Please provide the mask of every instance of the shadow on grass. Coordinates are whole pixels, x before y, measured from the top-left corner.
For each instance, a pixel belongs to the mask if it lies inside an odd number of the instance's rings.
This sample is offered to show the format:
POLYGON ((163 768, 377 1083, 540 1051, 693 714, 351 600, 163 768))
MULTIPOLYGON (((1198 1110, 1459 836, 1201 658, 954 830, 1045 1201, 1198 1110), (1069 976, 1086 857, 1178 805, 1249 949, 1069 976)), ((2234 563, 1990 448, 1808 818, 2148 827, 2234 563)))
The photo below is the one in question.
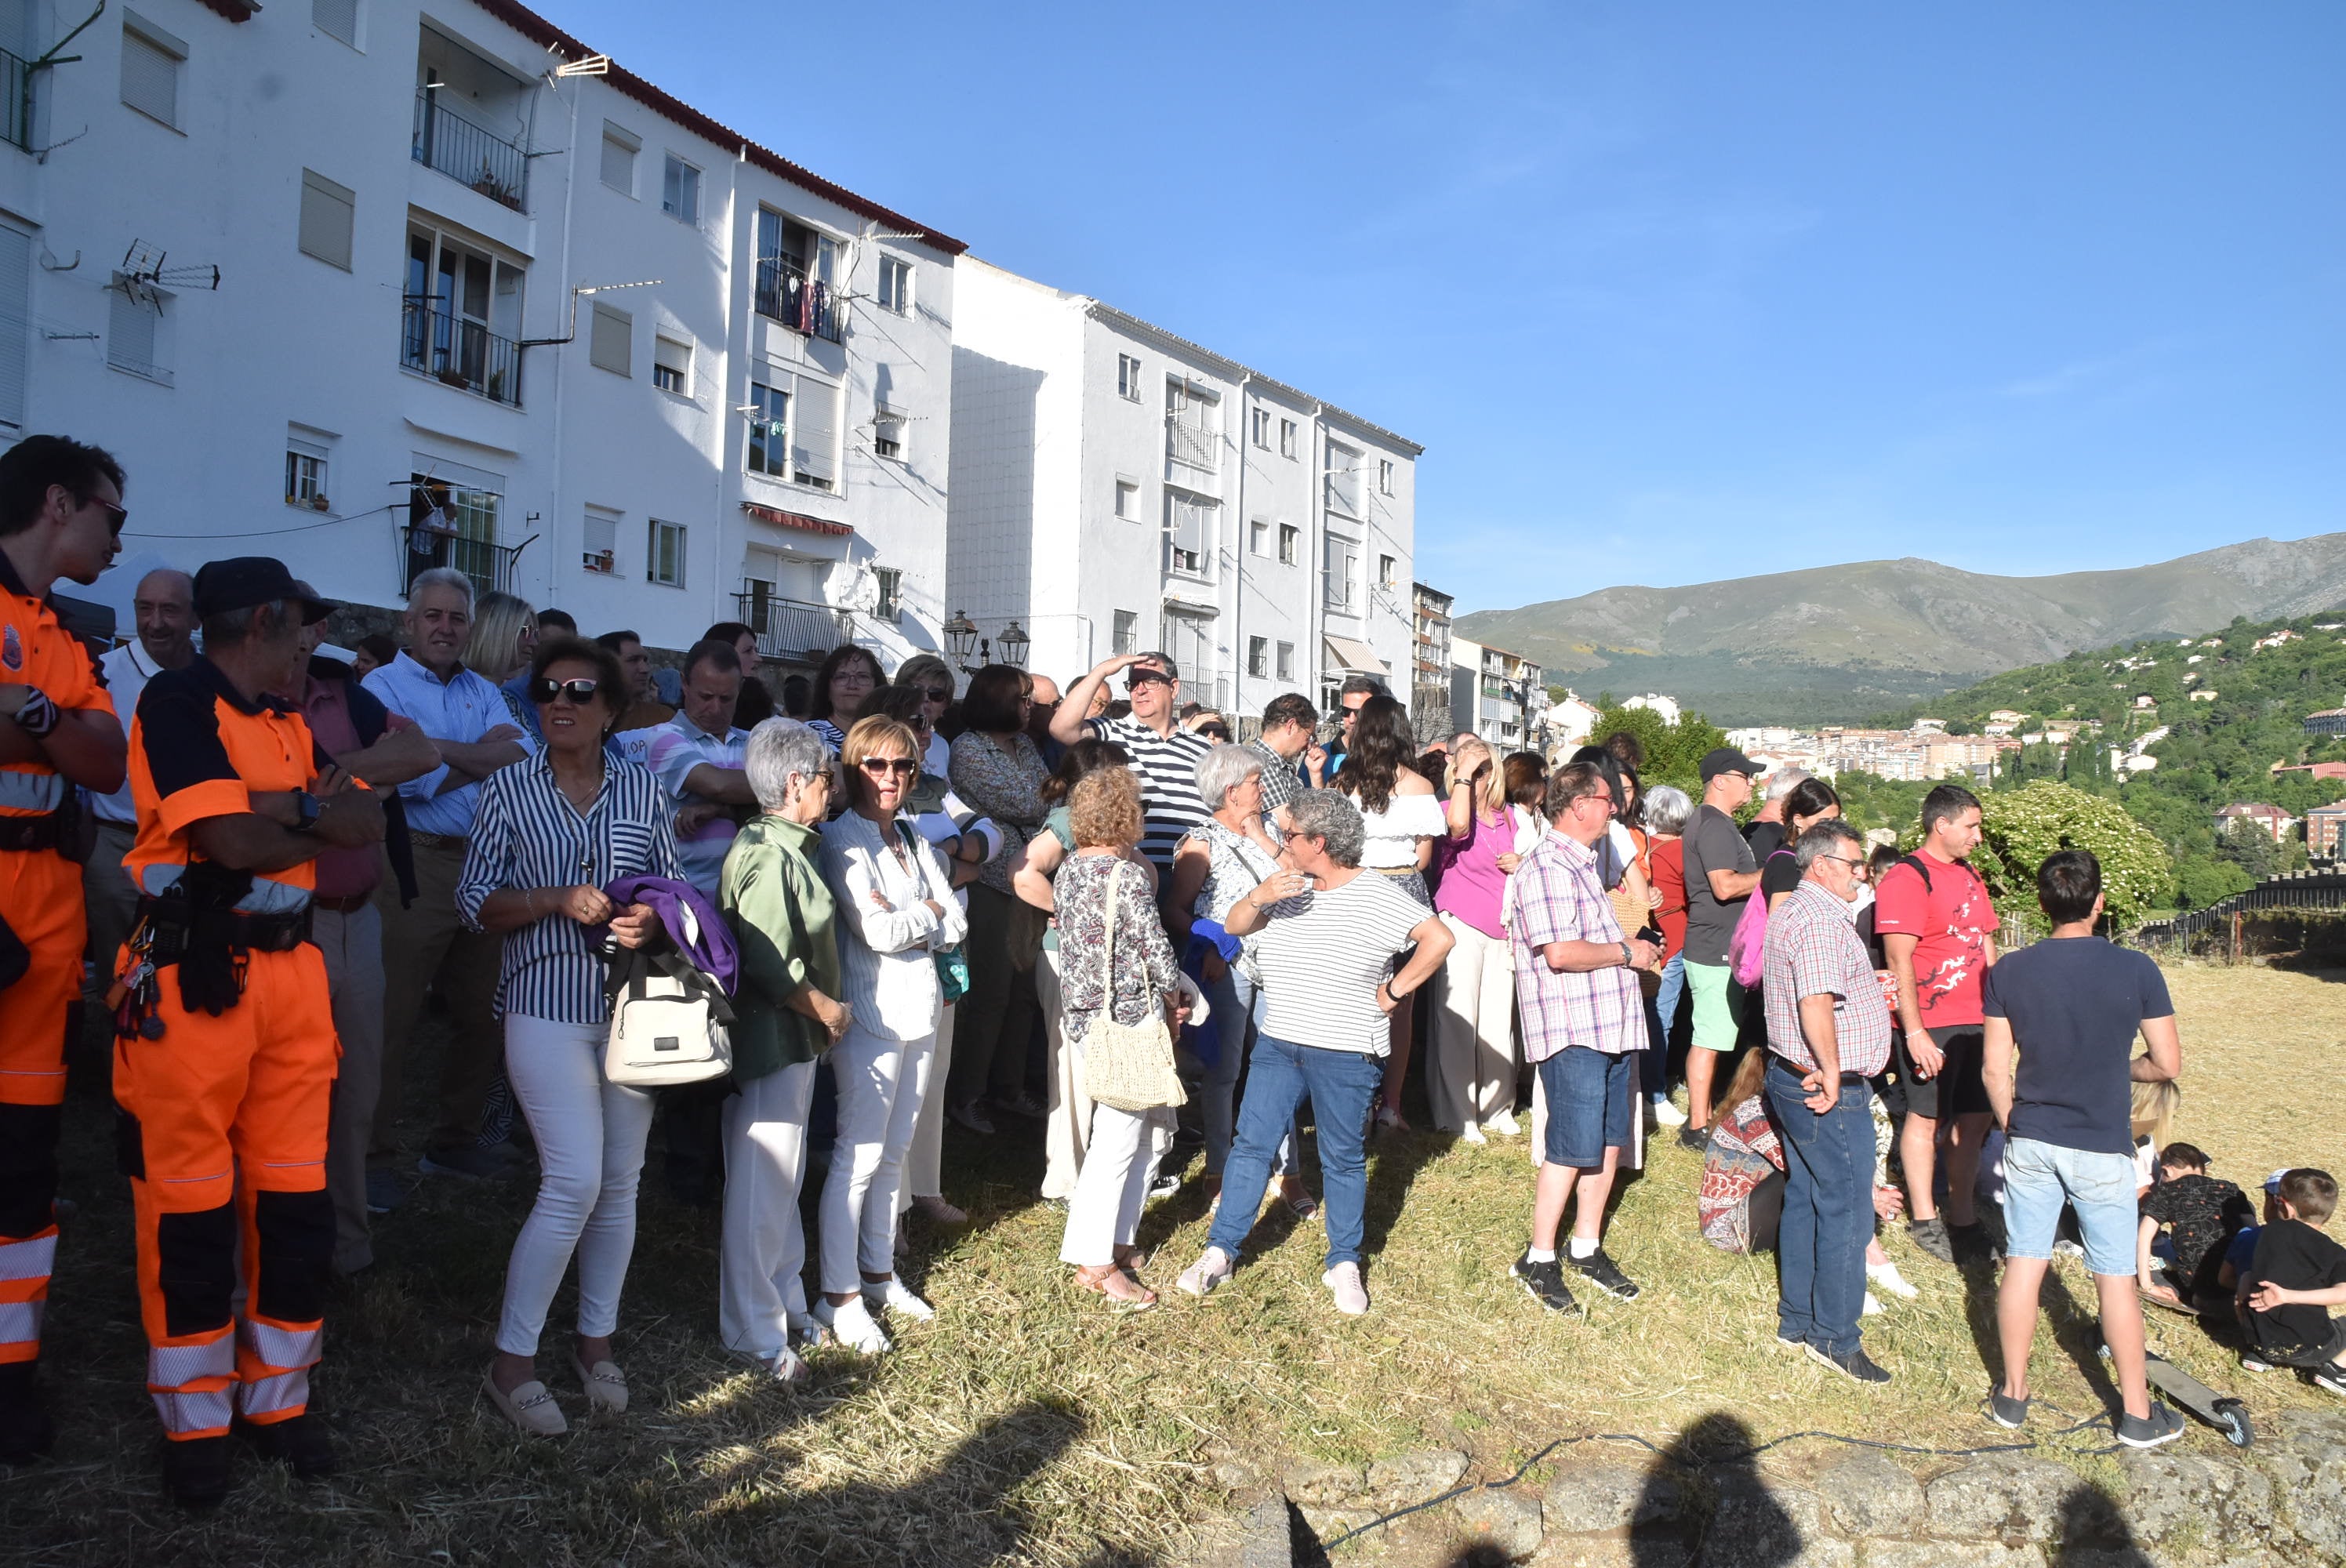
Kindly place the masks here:
MULTIPOLYGON (((2082 1378, 2113 1416, 2122 1408, 2119 1393, 2107 1367, 2099 1355, 2100 1334, 2097 1299, 2081 1304, 2056 1267, 2046 1268, 2038 1300, 2040 1336, 2048 1333, 2055 1343, 2069 1358, 2082 1378)), ((1974 1259, 1959 1265, 1965 1289, 1965 1317, 1991 1387, 2002 1387, 2006 1373, 1997 1324, 1997 1301, 2000 1279, 2000 1266, 1986 1259, 1974 1259)))

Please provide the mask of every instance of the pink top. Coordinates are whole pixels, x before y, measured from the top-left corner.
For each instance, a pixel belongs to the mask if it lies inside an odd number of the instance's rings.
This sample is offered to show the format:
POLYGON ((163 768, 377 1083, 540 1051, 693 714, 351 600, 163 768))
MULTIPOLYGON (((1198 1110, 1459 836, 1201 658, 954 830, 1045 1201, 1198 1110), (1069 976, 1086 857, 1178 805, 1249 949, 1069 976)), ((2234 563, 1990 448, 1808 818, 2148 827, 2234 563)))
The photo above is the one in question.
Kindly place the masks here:
POLYGON ((1504 940, 1506 934, 1501 913, 1503 894, 1508 879, 1496 863, 1499 855, 1514 850, 1514 828, 1504 813, 1491 818, 1476 813, 1466 839, 1457 839, 1445 834, 1435 840, 1434 864, 1440 874, 1434 904, 1437 912, 1446 913, 1494 940, 1504 940))
MULTIPOLYGON (((318 745, 332 758, 361 749, 360 738, 349 711, 342 682, 309 677, 301 707, 302 716, 318 745)), ((372 891, 380 878, 382 853, 373 844, 358 848, 337 848, 321 850, 314 860, 314 896, 345 900, 372 891)))

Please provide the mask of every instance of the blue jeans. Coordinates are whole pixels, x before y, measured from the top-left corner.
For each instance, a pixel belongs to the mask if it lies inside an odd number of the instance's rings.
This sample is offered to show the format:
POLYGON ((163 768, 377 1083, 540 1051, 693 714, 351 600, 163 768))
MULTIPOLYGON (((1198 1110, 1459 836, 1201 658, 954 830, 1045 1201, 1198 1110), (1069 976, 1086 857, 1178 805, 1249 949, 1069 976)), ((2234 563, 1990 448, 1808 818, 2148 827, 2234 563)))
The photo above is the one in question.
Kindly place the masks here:
POLYGON ((1847 1356, 1860 1346, 1859 1320, 1864 1294, 1866 1247, 1874 1228, 1872 1196, 1874 1149, 1870 1088, 1862 1080, 1842 1083, 1835 1107, 1821 1115, 1808 1109, 1799 1075, 1782 1058, 1770 1055, 1763 1087, 1767 1109, 1787 1159, 1786 1183, 1779 1237, 1780 1338, 1813 1346, 1830 1356, 1847 1356))
MULTIPOLYGON (((1255 1030, 1253 1013, 1259 987, 1236 964, 1226 965, 1222 977, 1206 987, 1211 1014, 1209 1025, 1218 1031, 1218 1057, 1205 1076, 1200 1115, 1205 1140, 1204 1174, 1209 1177, 1222 1175, 1234 1135, 1237 1087, 1255 1030)), ((1272 1168, 1281 1176, 1296 1174, 1295 1137, 1283 1139, 1272 1168)))
POLYGON ((1220 1204, 1208 1243, 1235 1260, 1256 1219, 1280 1143, 1291 1128, 1297 1107, 1307 1094, 1314 1105, 1329 1247, 1325 1267, 1361 1262, 1366 1194, 1364 1142, 1371 1105, 1382 1085, 1386 1059, 1362 1053, 1300 1045, 1258 1033, 1231 1149, 1224 1168, 1220 1204))
POLYGON ((1650 1044, 1639 1066, 1640 1087, 1649 1100, 1658 1101, 1668 1099, 1669 1039, 1687 983, 1682 953, 1672 956, 1661 972, 1658 993, 1646 1003, 1650 1044))

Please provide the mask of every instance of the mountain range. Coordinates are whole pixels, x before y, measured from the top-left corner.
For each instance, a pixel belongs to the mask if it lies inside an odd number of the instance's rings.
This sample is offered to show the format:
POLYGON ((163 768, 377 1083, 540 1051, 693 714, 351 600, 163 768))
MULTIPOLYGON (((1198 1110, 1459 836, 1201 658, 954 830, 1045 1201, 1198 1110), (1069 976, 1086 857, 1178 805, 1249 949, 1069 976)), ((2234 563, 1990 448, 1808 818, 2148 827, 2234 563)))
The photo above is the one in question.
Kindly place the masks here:
POLYGON ((1540 661, 1554 685, 1569 683, 1585 696, 1664 691, 1719 724, 1850 722, 1902 708, 2015 667, 2056 659, 2074 650, 2157 636, 2195 635, 2242 616, 2256 620, 2308 614, 2346 603, 2346 532, 2289 541, 2257 538, 2146 566, 2032 577, 1982 575, 1917 558, 1862 562, 1666 588, 1619 586, 1512 609, 1470 613, 1455 621, 1456 634, 1540 661))

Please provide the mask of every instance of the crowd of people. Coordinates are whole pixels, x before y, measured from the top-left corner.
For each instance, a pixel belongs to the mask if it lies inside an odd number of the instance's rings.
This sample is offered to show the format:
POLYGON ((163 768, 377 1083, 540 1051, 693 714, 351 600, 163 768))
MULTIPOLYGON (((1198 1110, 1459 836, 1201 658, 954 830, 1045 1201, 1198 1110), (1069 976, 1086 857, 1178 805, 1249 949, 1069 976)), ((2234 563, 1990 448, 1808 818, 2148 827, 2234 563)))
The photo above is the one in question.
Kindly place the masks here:
POLYGON ((2168 1441, 2180 1427, 2147 1396, 2138 1296, 2238 1313, 2261 1364, 2301 1365, 2339 1392, 2346 1253, 2322 1235, 2336 1187, 2320 1171, 2276 1172, 2259 1240, 2188 1145, 2144 1167, 2134 1125, 2181 1073, 2173 1012, 2155 965, 2098 937, 2098 867, 2078 850, 2051 856, 2038 878, 2051 940, 1999 956, 1973 794, 1944 784, 1924 800, 1913 852, 1866 845, 1827 783, 1719 748, 1700 761, 1700 798, 1642 783, 1637 738, 1614 734, 1557 763, 1462 732, 1423 746, 1407 710, 1370 677, 1345 680, 1331 719, 1294 692, 1245 721, 1181 699, 1181 670, 1164 653, 1117 654, 1067 684, 1001 664, 973 672, 847 644, 774 689, 750 626, 719 623, 668 668, 628 629, 582 638, 575 620, 429 565, 413 574, 400 639, 324 640, 335 608, 265 556, 149 573, 134 590, 135 636, 95 661, 48 606, 52 584, 93 582, 119 550, 125 475, 101 450, 44 435, 0 455, 0 1461, 44 1452, 55 1428, 35 1379, 56 1239, 56 1149, 77 1005, 106 1020, 168 1492, 199 1506, 229 1489, 232 1432, 305 1477, 332 1470, 333 1444, 307 1406, 331 1278, 372 1268, 373 1236, 424 1181, 477 1182, 536 1167, 536 1196, 511 1247, 484 1398, 521 1431, 553 1436, 569 1422, 538 1361, 551 1304, 575 1266, 578 1309, 567 1369, 592 1412, 623 1414, 630 1390, 614 1346, 655 1126, 670 1193, 720 1213, 717 1321, 723 1344, 783 1383, 805 1380, 811 1345, 876 1357, 935 1311, 900 1275, 908 1214, 953 1227, 944 1128, 1036 1149, 1073 1285, 1124 1312, 1158 1305, 1137 1236, 1147 1203, 1181 1187, 1191 1148, 1214 1219, 1176 1288, 1200 1298, 1235 1280, 1266 1200, 1324 1227, 1323 1283, 1338 1313, 1371 1310, 1365 1245, 1370 1140, 1406 1125, 1403 1093, 1418 1047, 1433 1127, 1470 1145, 1525 1138, 1535 1170, 1516 1278, 1544 1308, 1577 1311, 1574 1285, 1632 1301, 1643 1291, 1604 1248, 1610 1197, 1666 1130, 1705 1156, 1691 1217, 1714 1246, 1779 1255, 1778 1342, 1864 1384, 1891 1379, 1863 1349, 1861 1318, 1915 1292, 1880 1242, 1894 1224, 1937 1260, 2004 1256, 1996 1421, 2025 1422, 2035 1292, 2058 1241, 2081 1237, 2123 1392, 2122 1442, 2168 1441), (692 1022, 655 1044, 708 1070, 647 1066, 627 1021, 662 1002, 692 1022), (431 1018, 439 1044, 420 1151, 397 1135, 431 1018), (825 1160, 811 1246, 800 1205, 814 1158, 825 1160), (2000 1227, 1976 1195, 2000 1181, 2000 1227))

